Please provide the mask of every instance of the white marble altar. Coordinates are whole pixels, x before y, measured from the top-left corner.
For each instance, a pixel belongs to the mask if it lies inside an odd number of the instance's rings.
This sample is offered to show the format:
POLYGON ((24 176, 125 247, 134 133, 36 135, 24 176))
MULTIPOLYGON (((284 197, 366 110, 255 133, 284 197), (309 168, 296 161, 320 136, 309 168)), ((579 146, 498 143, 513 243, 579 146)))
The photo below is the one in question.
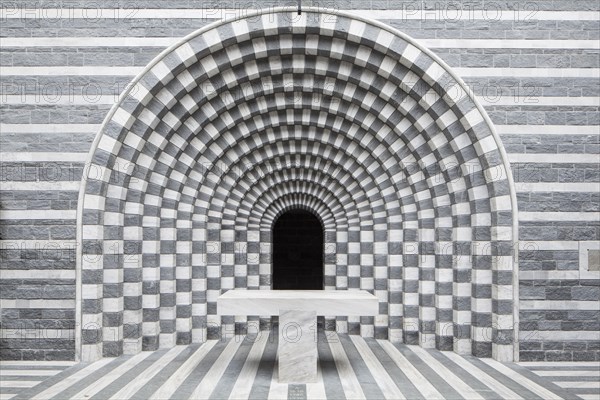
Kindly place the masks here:
POLYGON ((280 382, 291 383, 302 383, 315 382, 317 378, 317 359, 316 316, 373 316, 378 314, 378 298, 366 291, 352 290, 345 291, 325 290, 230 290, 217 298, 217 314, 222 315, 279 315, 278 369, 280 382))

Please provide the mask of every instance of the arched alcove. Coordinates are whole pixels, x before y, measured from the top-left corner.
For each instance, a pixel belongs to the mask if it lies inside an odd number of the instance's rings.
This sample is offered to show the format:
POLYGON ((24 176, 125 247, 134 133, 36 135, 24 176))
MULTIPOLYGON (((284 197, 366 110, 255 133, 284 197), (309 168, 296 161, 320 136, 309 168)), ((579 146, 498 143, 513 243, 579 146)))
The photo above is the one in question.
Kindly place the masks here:
POLYGON ((324 235, 323 228, 318 218, 311 213, 300 209, 292 209, 279 216, 273 227, 272 268, 273 290, 323 290, 324 235))
POLYGON ((518 315, 515 242, 517 237, 516 198, 506 154, 490 120, 463 82, 438 58, 413 39, 384 24, 340 12, 306 9, 300 16, 281 7, 208 25, 164 51, 136 78, 106 118, 89 154, 89 166, 99 177, 83 177, 78 212, 78 316, 77 347, 82 361, 202 341, 226 331, 243 330, 246 323, 266 317, 217 317, 216 298, 229 289, 269 290, 272 286, 271 231, 274 221, 287 210, 303 208, 319 216, 324 229, 324 290, 367 290, 379 297, 380 311, 377 317, 351 318, 328 315, 329 329, 502 360, 513 360, 518 315))

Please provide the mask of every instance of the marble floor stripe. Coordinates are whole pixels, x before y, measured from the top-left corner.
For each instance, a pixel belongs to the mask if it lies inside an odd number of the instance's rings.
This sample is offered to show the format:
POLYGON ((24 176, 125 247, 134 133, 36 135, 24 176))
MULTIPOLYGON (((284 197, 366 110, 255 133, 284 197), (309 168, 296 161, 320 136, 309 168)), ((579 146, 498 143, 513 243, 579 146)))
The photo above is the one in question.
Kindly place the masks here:
POLYGON ((288 399, 293 400, 326 399, 470 399, 496 400, 563 399, 600 400, 600 365, 596 363, 536 363, 532 365, 508 363, 399 344, 393 344, 388 341, 319 331, 317 346, 319 357, 317 382, 305 384, 286 384, 278 382, 277 363, 277 331, 262 331, 258 338, 237 336, 229 340, 212 340, 205 343, 182 346, 113 359, 107 358, 91 364, 83 364, 52 366, 45 363, 0 365, 0 399, 88 399, 92 400, 157 399, 288 399))
POLYGON ((520 367, 515 364, 501 363, 491 359, 480 359, 483 361, 505 375, 524 386, 537 395, 546 400, 566 398, 577 398, 569 393, 565 392, 559 394, 555 393, 561 389, 557 387, 550 382, 543 382, 536 379, 534 374, 524 368, 520 367), (516 371, 513 367, 523 368, 521 371, 516 371), (531 376, 525 376, 528 372, 531 376))
POLYGON ((253 383, 257 374, 261 359, 265 350, 269 337, 268 332, 262 332, 255 340, 250 351, 247 355, 245 362, 239 373, 228 398, 231 400, 240 400, 249 398, 253 383))
POLYGON ((53 377, 57 375, 66 376, 63 371, 76 363, 69 362, 68 364, 60 362, 37 362, 36 364, 26 361, 0 361, 0 400, 12 398, 17 398, 21 393, 26 392, 36 393, 46 387, 41 385, 42 382, 49 381, 53 377))
POLYGON ((288 385, 283 383, 279 383, 279 375, 277 367, 278 358, 277 356, 275 366, 272 377, 273 377, 269 389, 268 396, 268 400, 279 400, 286 399, 288 394, 288 385))
POLYGON ((34 396, 30 397, 24 397, 24 399, 32 398, 33 400, 54 398, 58 393, 61 393, 72 385, 76 384, 81 381, 96 371, 115 360, 110 358, 106 358, 94 363, 85 365, 82 369, 57 382, 43 391, 38 393, 34 396))
POLYGON ((394 344, 399 351, 408 361, 410 363, 415 366, 418 370, 435 388, 439 393, 443 393, 444 399, 462 399, 463 397, 441 376, 436 373, 432 367, 425 362, 411 350, 413 346, 406 346, 398 344, 394 344))
POLYGON ((269 335, 262 358, 259 364, 255 379, 249 397, 249 399, 255 400, 268 398, 268 394, 270 389, 270 382, 272 381, 275 367, 278 339, 277 334, 274 333, 274 330, 270 330, 269 335))
POLYGON ((94 371, 83 378, 79 379, 72 384, 55 394, 52 398, 54 400, 62 400, 70 398, 81 398, 84 396, 76 396, 92 385, 92 391, 96 384, 104 381, 103 378, 129 360, 132 356, 124 356, 122 357, 108 359, 111 361, 100 368, 94 371))
MULTIPOLYGON (((206 356, 219 342, 215 340, 211 340, 199 346, 194 344, 193 351, 189 354, 182 353, 182 359, 178 356, 170 364, 172 367, 169 376, 163 381, 150 393, 143 393, 147 397, 139 397, 140 399, 166 399, 174 397, 174 394, 189 377, 197 366, 201 365, 201 362, 206 356)), ((158 375, 162 378, 163 372, 158 375)), ((142 395, 139 391, 136 395, 142 395)))
POLYGON ((388 353, 383 349, 377 340, 369 338, 365 340, 370 349, 377 358, 395 384, 402 392, 403 397, 407 399, 424 400, 429 398, 422 395, 411 381, 392 359, 388 353))
POLYGON ((332 350, 329 344, 328 337, 324 332, 320 331, 318 334, 318 341, 317 346, 319 361, 320 372, 323 379, 325 394, 325 398, 346 400, 346 398, 338 370, 336 367, 336 362, 332 354, 332 350))
POLYGON ((444 397, 430 382, 426 377, 406 359, 392 343, 386 340, 377 340, 378 344, 386 351, 386 353, 394 363, 398 371, 402 371, 406 378, 417 390, 420 394, 420 396, 415 395, 415 398, 424 398, 428 400, 433 400, 444 399, 444 397))
POLYGON ((579 397, 584 400, 596 400, 600 399, 600 394, 596 393, 590 394, 578 394, 579 397))
POLYGON ((348 358, 364 394, 367 399, 375 398, 378 399, 385 398, 382 388, 378 385, 366 360, 364 360, 348 335, 338 335, 341 344, 348 358))
MULTIPOLYGON (((217 382, 213 390, 209 393, 208 397, 204 397, 200 396, 200 398, 209 398, 215 400, 225 399, 229 397, 242 370, 250 352, 259 338, 255 336, 246 336, 244 337, 236 337, 232 342, 239 338, 240 342, 238 345, 237 351, 228 360, 224 360, 221 362, 223 366, 219 374, 221 375, 220 380, 213 376, 207 375, 204 379, 210 382, 217 382)), ((203 384, 198 387, 205 387, 203 384)))
MULTIPOLYGON (((71 367, 71 366, 40 365, 31 365, 7 364, 6 365, 4 361, 0 361, 0 374, 3 374, 6 370, 15 371, 23 371, 22 373, 29 371, 41 372, 53 375, 71 367)), ((40 363, 46 363, 44 360, 40 363)), ((73 365, 77 365, 77 363, 73 363, 73 365)))
POLYGON ((46 369, 62 369, 70 367, 78 363, 74 361, 50 361, 46 362, 36 361, 21 361, 17 360, 13 361, 9 360, 2 360, 0 363, 0 369, 7 368, 21 368, 46 369), (43 363, 46 365, 41 365, 43 363))
POLYGON ((563 388, 584 389, 597 389, 598 387, 598 382, 586 382, 576 381, 578 382, 572 381, 566 381, 562 382, 556 382, 556 384, 563 388))
POLYGON ((318 400, 327 398, 325 390, 325 385, 321 365, 319 364, 317 368, 317 382, 313 383, 306 383, 306 400, 318 400))
POLYGON ((124 386, 120 388, 118 392, 114 393, 110 398, 114 400, 128 399, 133 398, 136 393, 151 382, 158 378, 160 378, 171 363, 175 359, 181 354, 189 350, 189 346, 176 346, 171 349, 165 354, 161 351, 155 352, 161 356, 157 359, 148 357, 143 363, 152 363, 149 367, 145 369, 139 375, 132 379, 124 386))
POLYGON ((586 399, 593 396, 593 400, 600 400, 600 363, 594 362, 585 362, 581 363, 567 362, 561 363, 547 363, 543 364, 535 363, 526 363, 515 365, 514 369, 520 371, 531 379, 540 382, 552 382, 546 386, 548 387, 560 388, 556 392, 564 397, 565 391, 580 398, 586 399), (522 368, 529 371, 523 373, 522 368))
MULTIPOLYGON (((26 399, 30 399, 54 385, 62 382, 74 374, 87 367, 89 364, 82 364, 77 364, 71 367, 61 371, 49 378, 45 379, 40 383, 34 387, 26 391, 17 391, 18 395, 12 398, 18 400, 26 399)), ((7 392, 5 387, 2 384, 2 389, 0 392, 4 393, 7 392)), ((46 369, 42 369, 39 365, 35 370, 42 370, 47 371, 46 369)), ((29 366, 28 368, 34 368, 29 366)), ((25 369, 24 372, 28 372, 25 369)))
POLYGON ((365 341, 365 339, 357 335, 349 336, 356 349, 365 363, 369 371, 377 379, 376 384, 378 385, 386 399, 395 400, 404 400, 407 398, 395 383, 386 370, 373 353, 365 341))
POLYGON ((16 380, 8 380, 1 382, 2 385, 7 387, 18 388, 30 388, 36 385, 39 382, 28 380, 20 380, 22 381, 16 380))
POLYGON ((439 374, 443 375, 447 382, 459 393, 461 397, 474 400, 480 400, 485 399, 471 386, 474 382, 468 382, 463 380, 460 372, 456 371, 452 367, 448 368, 434 357, 430 352, 418 346, 410 346, 412 351, 426 363, 436 370, 439 374))
POLYGON ((453 352, 444 352, 442 357, 445 357, 452 361, 457 368, 457 370, 463 370, 468 373, 472 377, 476 377, 479 381, 490 389, 493 394, 495 394, 494 398, 507 399, 513 399, 517 400, 526 398, 519 395, 496 379, 491 375, 481 369, 477 368, 474 364, 470 363, 465 357, 462 357, 453 352))
POLYGON ((111 367, 106 374, 105 374, 91 384, 84 388, 74 395, 69 396, 73 398, 94 398, 97 393, 110 386, 122 375, 150 356, 152 352, 143 352, 136 355, 132 356, 123 363, 117 366, 114 362, 106 367, 111 367))
POLYGON ((539 376, 556 377, 551 380, 560 380, 569 377, 583 378, 584 377, 593 377, 597 378, 600 377, 600 370, 593 371, 593 370, 540 370, 535 370, 534 373, 539 376))
POLYGON ((445 366, 448 370, 452 371, 455 376, 459 377, 461 382, 464 382, 486 400, 495 400, 504 398, 508 398, 502 396, 493 388, 485 382, 484 374, 483 374, 478 371, 474 371, 463 368, 454 360, 448 357, 444 353, 428 350, 429 355, 445 366))
MULTIPOLYGON (((234 341, 227 341, 219 340, 206 355, 194 368, 189 375, 173 393, 170 397, 177 399, 181 398, 183 399, 194 398, 192 395, 196 390, 199 384, 211 370, 221 355, 228 347, 230 350, 233 345, 237 348, 238 343, 234 341)), ((152 398, 160 399, 165 397, 154 397, 152 398)))
POLYGON ((500 372, 496 369, 486 363, 482 362, 479 358, 469 356, 465 358, 477 367, 482 371, 495 378, 502 382, 505 386, 519 395, 525 399, 536 399, 545 400, 534 392, 530 390, 524 385, 511 378, 500 372))
POLYGON ((542 369, 546 368, 553 369, 589 368, 600 369, 600 361, 562 361, 560 362, 521 362, 517 363, 517 364, 529 369, 542 369))
POLYGON ((4 379, 11 376, 26 377, 31 377, 34 379, 38 380, 53 376, 60 371, 46 370, 32 370, 24 369, 26 370, 8 369, 0 370, 0 380, 4 379))
POLYGON ((594 382, 598 383, 599 377, 598 375, 591 376, 579 375, 565 376, 566 374, 565 372, 564 375, 560 376, 553 376, 551 380, 555 383, 557 384, 560 382, 594 382))
POLYGON ((43 375, 39 376, 33 375, 27 375, 13 374, 9 375, 7 374, 3 374, 1 375, 0 376, 0 383, 8 381, 28 381, 30 382, 39 383, 41 379, 43 379, 46 377, 53 376, 51 375, 43 375))
MULTIPOLYGON (((128 365, 124 371, 120 371, 110 383, 104 387, 97 390, 95 394, 86 396, 90 398, 90 400, 108 400, 119 391, 129 384, 131 382, 136 380, 135 378, 139 376, 141 377, 145 375, 145 370, 166 353, 166 350, 159 350, 152 353, 136 362, 132 361, 130 365, 128 365)), ((105 378, 102 380, 106 380, 106 376, 105 378)))
POLYGON ((585 362, 581 363, 567 362, 562 362, 558 363, 520 363, 520 367, 523 367, 531 371, 531 373, 542 379, 551 381, 555 385, 585 400, 600 400, 600 363, 596 362, 585 362))
POLYGON ((339 339, 342 336, 338 335, 330 338, 329 343, 338 373, 340 378, 343 383, 344 396, 349 400, 360 399, 366 399, 365 394, 351 364, 351 363, 339 339))

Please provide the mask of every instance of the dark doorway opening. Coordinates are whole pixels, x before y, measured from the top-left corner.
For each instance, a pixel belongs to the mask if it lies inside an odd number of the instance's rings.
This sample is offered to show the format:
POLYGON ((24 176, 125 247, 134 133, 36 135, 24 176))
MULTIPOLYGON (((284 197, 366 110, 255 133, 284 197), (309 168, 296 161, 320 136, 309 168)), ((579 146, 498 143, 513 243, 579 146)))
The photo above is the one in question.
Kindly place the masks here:
POLYGON ((324 237, 323 228, 319 220, 312 213, 302 210, 291 210, 280 216, 275 223, 273 229, 273 289, 278 290, 319 290, 323 289, 323 259, 324 237))

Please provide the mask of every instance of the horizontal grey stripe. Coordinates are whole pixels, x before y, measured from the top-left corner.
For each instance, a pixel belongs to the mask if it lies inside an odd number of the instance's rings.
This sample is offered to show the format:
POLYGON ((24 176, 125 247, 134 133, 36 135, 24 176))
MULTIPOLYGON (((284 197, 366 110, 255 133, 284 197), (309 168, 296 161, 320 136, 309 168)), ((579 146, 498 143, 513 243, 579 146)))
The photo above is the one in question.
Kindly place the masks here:
MULTIPOLYGON (((221 1, 217 4, 221 7, 211 7, 201 3, 178 4, 178 8, 156 8, 156 2, 137 2, 134 7, 127 7, 128 3, 118 4, 98 2, 92 7, 82 3, 83 8, 77 7, 78 2, 71 1, 68 8, 52 8, 56 3, 40 9, 40 2, 33 4, 31 8, 21 10, 10 8, 3 10, 1 15, 8 23, 12 20, 33 20, 56 24, 59 21, 68 22, 77 20, 79 24, 87 22, 93 24, 99 19, 113 20, 125 24, 131 24, 134 19, 136 24, 158 19, 193 20, 210 20, 230 18, 262 9, 258 3, 248 3, 248 7, 241 8, 238 2, 221 1)), ((402 2, 388 2, 386 9, 378 7, 368 8, 356 8, 350 1, 344 8, 349 12, 367 18, 404 21, 415 20, 433 23, 446 20, 454 21, 467 20, 476 24, 478 20, 491 21, 500 24, 504 21, 530 24, 536 21, 595 21, 598 15, 584 7, 582 11, 559 11, 547 10, 552 5, 545 5, 545 10, 522 8, 508 8, 501 3, 493 3, 486 7, 473 3, 468 7, 461 7, 461 3, 452 3, 453 7, 445 8, 443 2, 434 3, 436 8, 402 7, 402 2)), ((269 6, 279 5, 286 7, 292 12, 296 9, 295 4, 288 1, 270 1, 269 6)), ((317 8, 334 13, 338 10, 330 5, 322 6, 317 2, 317 8)), ((306 3, 305 10, 312 4, 306 3)), ((507 26, 513 29, 513 24, 507 26)))
POLYGON ((544 377, 554 382, 598 382, 598 389, 600 392, 600 377, 584 376, 568 376, 564 375, 566 376, 558 376, 544 377))
POLYGON ((16 396, 12 397, 11 400, 30 399, 30 397, 19 397, 22 393, 24 388, 11 387, 3 385, 0 389, 0 393, 5 394, 16 394, 16 396))
POLYGON ((0 374, 0 382, 5 381, 36 381, 40 382, 44 380, 46 377, 35 376, 15 375, 6 375, 0 374))
MULTIPOLYGON (((32 370, 40 370, 49 371, 49 373, 56 371, 58 373, 72 367, 61 366, 45 365, 48 364, 51 362, 44 362, 43 365, 5 365, 0 360, 0 374, 2 374, 2 370, 23 370, 27 371, 32 370)), ((23 310, 32 311, 28 308, 15 309, 18 310, 23 310)), ((55 308, 51 311, 57 311, 55 308)))
MULTIPOLYGON (((112 36, 96 36, 38 37, 16 36, 3 38, 3 48, 20 47, 52 47, 56 46, 73 47, 127 47, 144 46, 165 47, 175 44, 186 32, 193 33, 193 29, 182 32, 174 36, 144 36, 140 37, 130 36, 121 36, 117 42, 112 36)), ((599 49, 600 45, 597 40, 579 39, 511 39, 501 38, 479 39, 452 38, 448 39, 432 38, 418 38, 425 47, 436 48, 468 49, 477 48, 483 49, 528 48, 565 49, 599 49)), ((104 33, 100 29, 97 33, 104 33)))
POLYGON ((568 390, 578 395, 600 395, 600 389, 594 388, 573 388, 568 390))
POLYGON ((547 366, 524 367, 534 372, 538 370, 541 371, 562 371, 562 370, 571 372, 572 371, 599 371, 599 367, 593 366, 588 366, 580 365, 582 366, 575 365, 567 367, 562 366, 552 366, 552 362, 548 362, 547 366))
MULTIPOLYGON (((544 9, 548 11, 554 10, 571 12, 572 11, 581 11, 598 10, 599 6, 593 2, 575 2, 564 0, 557 0, 545 3, 544 9)), ((172 7, 180 9, 196 9, 200 6, 207 8, 217 5, 216 9, 229 8, 239 9, 241 3, 237 0, 222 0, 218 2, 207 2, 201 3, 180 0, 172 2, 172 7)), ((131 9, 126 7, 129 3, 116 3, 111 0, 96 0, 92 8, 88 0, 72 0, 68 3, 70 8, 89 8, 93 11, 98 8, 105 9, 112 9, 117 4, 124 8, 124 12, 131 9)), ((419 4, 423 10, 435 9, 437 7, 456 7, 456 3, 452 0, 423 0, 419 4)), ((493 6, 484 7, 484 1, 473 1, 466 10, 475 9, 473 10, 486 9, 493 10, 497 9, 504 10, 510 10, 514 7, 512 3, 498 3, 493 6)), ((57 3, 51 0, 20 0, 18 4, 33 9, 41 7, 51 8, 56 7, 57 3)), ((376 2, 372 8, 364 7, 370 3, 361 2, 347 2, 347 9, 355 9, 380 10, 384 7, 376 2)), ((407 8, 407 4, 411 5, 415 3, 405 0, 389 1, 390 11, 405 9, 412 10, 412 8, 407 8)), ((163 3, 152 0, 139 0, 134 4, 141 9, 155 9, 163 3)), ((283 0, 273 0, 267 4, 291 7, 294 11, 296 3, 283 0)), ((257 3, 250 2, 248 7, 241 10, 251 10, 257 8, 257 3)), ((311 2, 326 8, 327 3, 322 4, 317 1, 311 2)))

